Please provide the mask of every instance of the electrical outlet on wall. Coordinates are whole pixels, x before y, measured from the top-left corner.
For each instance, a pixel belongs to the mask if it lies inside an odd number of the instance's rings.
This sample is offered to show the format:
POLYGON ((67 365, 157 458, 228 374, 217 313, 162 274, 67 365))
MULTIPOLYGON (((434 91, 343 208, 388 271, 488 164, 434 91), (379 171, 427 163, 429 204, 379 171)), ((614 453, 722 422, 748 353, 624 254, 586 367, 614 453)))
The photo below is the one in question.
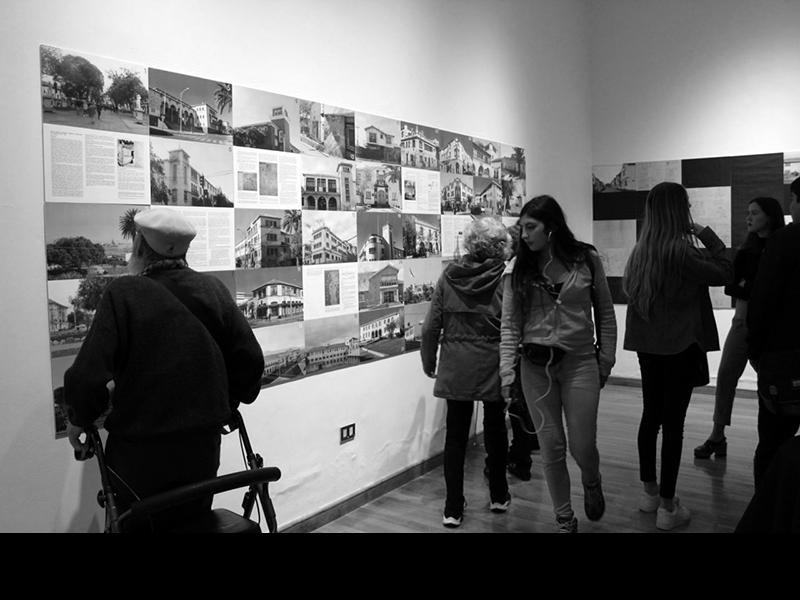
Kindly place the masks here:
POLYGON ((355 436, 355 423, 340 427, 340 445, 353 440, 355 436))

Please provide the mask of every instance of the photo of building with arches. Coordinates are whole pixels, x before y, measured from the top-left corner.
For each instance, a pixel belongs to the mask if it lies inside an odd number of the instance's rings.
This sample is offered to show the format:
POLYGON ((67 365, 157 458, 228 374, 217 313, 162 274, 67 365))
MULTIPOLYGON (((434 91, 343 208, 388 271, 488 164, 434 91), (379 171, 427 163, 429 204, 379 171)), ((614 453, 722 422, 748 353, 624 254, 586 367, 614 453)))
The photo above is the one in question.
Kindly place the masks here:
POLYGON ((301 187, 300 192, 302 208, 308 210, 348 211, 356 209, 355 163, 321 157, 313 157, 303 155, 301 165, 301 187))

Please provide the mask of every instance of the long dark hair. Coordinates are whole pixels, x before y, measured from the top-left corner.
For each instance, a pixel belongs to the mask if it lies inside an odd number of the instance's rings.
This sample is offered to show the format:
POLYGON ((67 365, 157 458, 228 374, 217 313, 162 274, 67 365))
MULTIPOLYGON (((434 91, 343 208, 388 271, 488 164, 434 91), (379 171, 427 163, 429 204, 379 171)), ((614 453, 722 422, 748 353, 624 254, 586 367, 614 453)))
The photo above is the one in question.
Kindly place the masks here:
POLYGON ((645 214, 640 237, 633 249, 627 263, 623 279, 623 290, 632 305, 643 318, 647 319, 653 304, 666 280, 680 272, 688 248, 693 246, 690 230, 692 223, 687 190, 680 184, 672 182, 662 182, 653 187, 648 194, 645 204, 645 214))
MULTIPOLYGON (((535 219, 543 223, 550 235, 551 246, 554 256, 568 268, 572 268, 575 264, 589 260, 588 255, 589 251, 595 249, 591 245, 577 240, 568 226, 562 209, 558 203, 551 195, 541 195, 533 198, 522 207, 520 214, 520 219, 524 216, 535 219)), ((512 288, 520 301, 523 308, 527 309, 528 302, 527 293, 531 283, 541 277, 538 262, 538 255, 540 251, 535 252, 530 249, 526 243, 519 241, 517 245, 516 260, 512 276, 512 288)))
MULTIPOLYGON (((772 197, 756 197, 749 202, 748 205, 753 203, 757 204, 769 219, 770 223, 769 227, 770 235, 785 225, 785 219, 782 206, 778 200, 772 197)), ((759 248, 759 237, 757 233, 751 232, 747 237, 741 247, 742 250, 751 250, 759 248)))

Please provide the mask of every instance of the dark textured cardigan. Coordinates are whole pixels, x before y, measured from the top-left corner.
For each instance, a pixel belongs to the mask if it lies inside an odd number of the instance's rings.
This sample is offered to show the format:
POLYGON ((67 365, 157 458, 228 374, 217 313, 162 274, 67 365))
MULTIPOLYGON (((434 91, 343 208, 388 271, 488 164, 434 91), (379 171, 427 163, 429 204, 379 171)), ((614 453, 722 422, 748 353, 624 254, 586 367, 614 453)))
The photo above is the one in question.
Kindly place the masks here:
POLYGON ((84 427, 92 423, 106 411, 111 400, 112 408, 105 421, 105 428, 111 433, 132 439, 205 429, 223 424, 240 402, 250 403, 258 396, 264 364, 262 351, 246 320, 234 303, 228 290, 219 279, 187 269, 161 271, 145 276, 125 276, 111 282, 105 290, 88 334, 73 364, 64 375, 65 400, 72 424, 84 427), (113 398, 108 397, 107 382, 114 380, 113 398), (191 306, 192 311, 168 289, 167 284, 191 306))

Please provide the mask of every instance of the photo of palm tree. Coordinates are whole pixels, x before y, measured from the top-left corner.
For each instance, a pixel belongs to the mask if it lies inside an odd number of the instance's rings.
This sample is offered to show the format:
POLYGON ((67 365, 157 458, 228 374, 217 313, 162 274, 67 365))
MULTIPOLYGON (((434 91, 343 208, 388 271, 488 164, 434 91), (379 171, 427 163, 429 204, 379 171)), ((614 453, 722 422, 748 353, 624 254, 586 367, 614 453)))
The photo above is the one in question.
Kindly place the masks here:
POLYGON ((148 73, 149 77, 149 119, 150 135, 185 140, 228 145, 232 144, 232 134, 231 119, 233 104, 232 87, 230 83, 215 81, 173 72, 150 68, 148 73))
POLYGON ((300 266, 302 262, 302 211, 296 210, 236 209, 234 213, 235 239, 235 264, 237 269, 254 269, 287 266, 300 266))

